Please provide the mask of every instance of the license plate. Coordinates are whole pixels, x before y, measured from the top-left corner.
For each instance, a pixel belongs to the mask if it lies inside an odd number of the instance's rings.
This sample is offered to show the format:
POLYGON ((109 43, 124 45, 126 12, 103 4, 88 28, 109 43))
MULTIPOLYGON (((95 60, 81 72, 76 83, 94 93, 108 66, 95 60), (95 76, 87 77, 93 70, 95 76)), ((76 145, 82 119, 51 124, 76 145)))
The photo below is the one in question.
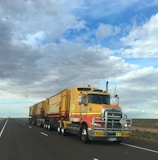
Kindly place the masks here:
POLYGON ((116 137, 121 137, 122 135, 122 133, 120 132, 116 132, 116 137))
POLYGON ((105 133, 102 131, 95 131, 94 134, 94 136, 105 136, 105 133))

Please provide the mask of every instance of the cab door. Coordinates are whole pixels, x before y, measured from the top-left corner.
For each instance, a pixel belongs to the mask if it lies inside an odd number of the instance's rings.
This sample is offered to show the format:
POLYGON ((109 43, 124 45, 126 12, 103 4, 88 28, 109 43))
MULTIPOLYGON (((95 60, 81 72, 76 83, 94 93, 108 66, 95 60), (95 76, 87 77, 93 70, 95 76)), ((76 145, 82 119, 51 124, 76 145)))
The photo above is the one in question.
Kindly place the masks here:
POLYGON ((81 98, 79 105, 79 112, 81 117, 88 115, 87 114, 88 103, 87 102, 87 96, 83 96, 79 98, 81 98))

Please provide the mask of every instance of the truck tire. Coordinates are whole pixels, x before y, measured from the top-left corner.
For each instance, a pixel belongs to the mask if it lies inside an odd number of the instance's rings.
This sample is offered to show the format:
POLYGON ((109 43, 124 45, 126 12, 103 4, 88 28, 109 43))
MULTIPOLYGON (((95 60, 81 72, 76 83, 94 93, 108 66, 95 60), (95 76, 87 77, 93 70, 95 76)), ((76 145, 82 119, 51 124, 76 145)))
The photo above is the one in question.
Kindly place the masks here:
POLYGON ((80 134, 81 138, 84 143, 88 143, 89 141, 88 133, 87 126, 86 125, 82 125, 81 127, 81 131, 80 134))
POLYGON ((114 141, 114 144, 119 144, 123 141, 119 140, 118 141, 114 141))
POLYGON ((58 134, 61 134, 61 131, 60 124, 58 124, 57 129, 58 134))
POLYGON ((64 127, 62 127, 61 130, 61 135, 65 136, 66 134, 64 127))
POLYGON ((49 123, 48 126, 47 125, 49 132, 51 129, 51 127, 49 123))

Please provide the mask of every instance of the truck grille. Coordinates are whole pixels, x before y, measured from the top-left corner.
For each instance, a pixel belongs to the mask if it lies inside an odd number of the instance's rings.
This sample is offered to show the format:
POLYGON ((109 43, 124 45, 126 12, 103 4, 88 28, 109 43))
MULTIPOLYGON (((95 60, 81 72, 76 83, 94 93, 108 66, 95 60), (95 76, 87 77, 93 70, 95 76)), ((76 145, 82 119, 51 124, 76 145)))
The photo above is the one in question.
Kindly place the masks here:
POLYGON ((107 129, 121 129, 122 127, 122 126, 119 121, 120 120, 108 120, 106 124, 107 129))
POLYGON ((118 131, 126 131, 124 130, 128 131, 131 129, 129 128, 125 128, 123 123, 120 122, 124 120, 125 120, 125 121, 128 125, 132 122, 128 119, 124 119, 123 114, 122 112, 117 110, 109 109, 110 110, 105 110, 101 117, 93 117, 92 124, 93 131, 94 130, 104 130, 107 134, 108 132, 108 136, 110 134, 114 134, 118 131))
POLYGON ((118 130, 122 129, 122 125, 120 124, 120 120, 122 117, 122 113, 118 111, 105 111, 104 115, 105 114, 104 118, 105 116, 105 126, 107 129, 107 130, 111 131, 118 130))

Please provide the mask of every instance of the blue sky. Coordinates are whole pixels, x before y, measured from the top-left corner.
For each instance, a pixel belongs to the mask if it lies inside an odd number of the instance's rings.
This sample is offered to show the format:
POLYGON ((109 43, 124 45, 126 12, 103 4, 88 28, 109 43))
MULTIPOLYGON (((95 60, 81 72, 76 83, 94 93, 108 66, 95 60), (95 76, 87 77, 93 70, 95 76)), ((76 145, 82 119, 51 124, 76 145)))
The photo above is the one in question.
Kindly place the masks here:
POLYGON ((116 91, 120 98, 120 104, 129 117, 134 118, 158 118, 158 61, 158 0, 134 0, 130 1, 124 0, 90 0, 57 0, 15 0, 11 1, 7 0, 1 0, 0 7, 0 102, 0 117, 5 117, 9 116, 16 117, 27 117, 30 105, 40 101, 66 88, 70 89, 73 85, 92 85, 104 89, 107 79, 109 82, 109 91, 114 95, 116 85, 116 91))

